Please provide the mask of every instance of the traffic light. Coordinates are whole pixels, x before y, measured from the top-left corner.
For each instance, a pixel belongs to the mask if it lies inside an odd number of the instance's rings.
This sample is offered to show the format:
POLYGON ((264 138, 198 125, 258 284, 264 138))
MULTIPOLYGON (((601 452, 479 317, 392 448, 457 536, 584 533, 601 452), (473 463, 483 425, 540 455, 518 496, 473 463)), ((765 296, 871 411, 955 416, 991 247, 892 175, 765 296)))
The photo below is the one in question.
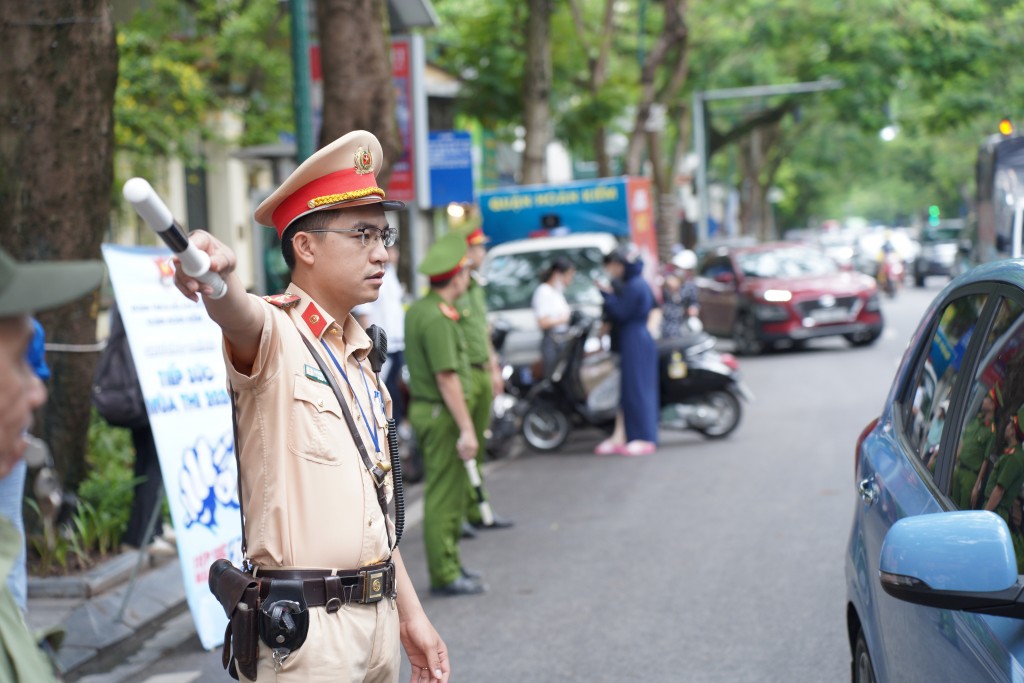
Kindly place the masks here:
POLYGON ((1012 135, 1014 131, 1014 127, 1012 121, 1008 118, 1004 117, 999 121, 998 128, 999 133, 1005 137, 1008 137, 1012 135))
POLYGON ((931 205, 929 208, 929 224, 932 226, 937 226, 939 223, 941 212, 939 206, 935 205, 931 205))

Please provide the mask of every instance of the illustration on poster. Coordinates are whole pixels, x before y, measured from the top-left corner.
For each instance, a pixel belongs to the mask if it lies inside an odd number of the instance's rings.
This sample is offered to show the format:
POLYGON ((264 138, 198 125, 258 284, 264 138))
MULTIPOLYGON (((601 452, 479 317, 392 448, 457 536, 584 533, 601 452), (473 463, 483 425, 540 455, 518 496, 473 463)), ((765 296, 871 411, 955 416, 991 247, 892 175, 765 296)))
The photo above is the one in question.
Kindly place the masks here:
POLYGON ((228 432, 212 447, 205 437, 200 437, 192 448, 186 450, 183 456, 179 478, 179 494, 185 513, 185 526, 190 529, 195 523, 212 530, 217 524, 217 505, 233 510, 238 510, 237 473, 232 434, 228 432))

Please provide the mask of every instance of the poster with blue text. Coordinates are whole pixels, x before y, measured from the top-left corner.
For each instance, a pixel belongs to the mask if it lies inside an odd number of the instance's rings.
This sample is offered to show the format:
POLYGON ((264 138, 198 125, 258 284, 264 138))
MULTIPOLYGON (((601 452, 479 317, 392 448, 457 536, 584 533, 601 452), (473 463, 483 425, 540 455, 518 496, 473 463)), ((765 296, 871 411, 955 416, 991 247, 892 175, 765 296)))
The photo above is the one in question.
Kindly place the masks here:
POLYGON ((227 389, 220 328, 207 316, 203 304, 189 301, 174 286, 170 251, 163 247, 127 247, 104 244, 103 252, 147 407, 177 541, 186 595, 201 643, 207 650, 221 645, 227 621, 221 607, 208 589, 208 568, 215 559, 226 557, 238 567, 241 540, 236 461, 233 448, 231 406, 227 389))

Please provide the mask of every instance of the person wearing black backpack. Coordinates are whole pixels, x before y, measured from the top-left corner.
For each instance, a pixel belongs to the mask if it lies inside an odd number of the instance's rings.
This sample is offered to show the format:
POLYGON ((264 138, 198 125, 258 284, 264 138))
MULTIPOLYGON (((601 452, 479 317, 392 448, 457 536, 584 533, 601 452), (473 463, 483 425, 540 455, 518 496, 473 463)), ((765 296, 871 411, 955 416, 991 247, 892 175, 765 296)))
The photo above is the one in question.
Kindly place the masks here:
MULTIPOLYGON (((154 508, 163 497, 163 483, 157 451, 142 392, 119 310, 115 301, 110 310, 110 336, 96 367, 93 383, 93 403, 101 416, 111 425, 130 429, 135 452, 133 500, 128 525, 122 539, 122 550, 138 549, 146 544, 145 532, 154 508)), ((158 514, 148 550, 152 555, 170 555, 176 552, 174 546, 165 538, 162 520, 158 514)))

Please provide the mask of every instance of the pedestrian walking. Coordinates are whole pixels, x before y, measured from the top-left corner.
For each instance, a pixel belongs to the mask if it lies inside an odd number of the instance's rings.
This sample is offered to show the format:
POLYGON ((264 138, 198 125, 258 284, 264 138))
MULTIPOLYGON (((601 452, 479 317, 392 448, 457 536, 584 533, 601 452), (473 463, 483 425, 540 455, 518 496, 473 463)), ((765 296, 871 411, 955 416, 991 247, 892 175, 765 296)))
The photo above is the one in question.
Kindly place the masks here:
MULTIPOLYGON (((467 248, 467 267, 469 271, 469 280, 466 292, 458 299, 459 323, 465 336, 470 386, 468 402, 478 443, 477 460, 478 470, 482 470, 486 455, 487 442, 486 435, 490 427, 494 397, 504 394, 504 381, 499 363, 491 342, 483 277, 480 272, 486 253, 487 238, 480 227, 464 232, 467 248)), ((467 511, 467 520, 472 529, 498 529, 511 527, 515 523, 510 519, 493 513, 490 523, 485 523, 481 516, 478 493, 471 488, 468 492, 467 511)), ((481 471, 480 497, 489 501, 490 497, 484 485, 481 471)))
POLYGON ((432 593, 440 597, 484 593, 485 586, 476 572, 468 570, 462 565, 459 544, 471 486, 463 463, 477 458, 479 446, 469 401, 472 385, 464 330, 459 323, 460 313, 455 304, 468 288, 470 276, 466 258, 467 248, 465 239, 460 234, 450 233, 431 246, 418 270, 430 279, 430 292, 410 306, 406 319, 406 360, 409 371, 409 418, 423 455, 425 472, 423 532, 432 593))
MULTIPOLYGON (((207 232, 192 232, 190 242, 210 256, 212 270, 224 277, 228 289, 222 299, 210 298, 214 289, 176 269, 175 284, 192 301, 204 294, 206 312, 223 330, 225 359, 237 427, 236 447, 243 525, 242 552, 253 576, 241 579, 260 583, 260 641, 254 619, 236 620, 245 632, 233 631, 233 665, 246 681, 396 681, 400 668, 399 639, 414 671, 433 681, 448 681, 447 648, 425 615, 393 539, 395 530, 386 510, 392 491, 385 427, 389 398, 385 387, 377 385, 366 356, 372 351, 369 337, 350 313, 355 306, 374 300, 382 286, 387 250, 397 236, 384 213, 404 206, 388 200, 375 179, 383 161, 380 144, 371 133, 354 130, 308 157, 255 211, 257 222, 276 228, 292 280, 285 293, 264 298, 248 294, 236 273, 235 253, 207 232)), ((249 592, 241 591, 231 600, 224 592, 217 596, 232 614, 252 612, 257 606, 234 602, 249 592)))
POLYGON ((660 335, 662 339, 678 338, 687 331, 699 326, 699 314, 698 289, 693 277, 697 261, 696 255, 691 250, 682 250, 674 256, 666 270, 664 284, 662 288, 662 318, 660 335))
MULTIPOLYGON (((80 297, 98 286, 103 273, 102 264, 96 261, 80 262, 40 262, 20 264, 0 249, 0 478, 6 477, 20 464, 28 444, 25 438, 31 426, 33 412, 46 401, 46 388, 27 357, 35 331, 28 314, 57 306, 80 297)), ((28 628, 7 581, 24 547, 24 538, 6 517, 0 516, 0 651, 0 681, 19 683, 45 683, 57 680, 53 667, 28 628)))

